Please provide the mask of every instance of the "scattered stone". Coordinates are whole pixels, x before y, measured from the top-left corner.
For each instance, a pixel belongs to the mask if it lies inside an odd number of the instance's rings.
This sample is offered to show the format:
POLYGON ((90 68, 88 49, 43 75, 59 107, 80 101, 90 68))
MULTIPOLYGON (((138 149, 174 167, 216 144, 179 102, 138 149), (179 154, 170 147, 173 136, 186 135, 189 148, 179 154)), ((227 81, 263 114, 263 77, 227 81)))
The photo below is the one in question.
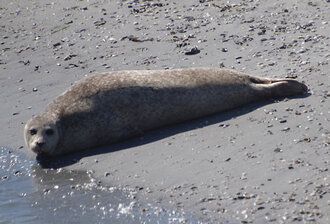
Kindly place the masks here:
POLYGON ((280 148, 276 148, 275 150, 274 148, 274 152, 282 152, 284 151, 280 148))
POLYGON ((67 56, 62 60, 67 61, 73 59, 71 58, 78 56, 75 54, 71 54, 67 56))
POLYGON ((56 42, 58 43, 53 44, 53 48, 55 48, 61 45, 61 42, 56 42))
POLYGON ((208 197, 206 198, 207 197, 200 199, 200 203, 212 201, 217 199, 214 197, 208 197))
POLYGON ((18 176, 22 175, 22 172, 21 171, 17 171, 13 174, 16 176, 18 176))
POLYGON ((19 63, 23 63, 25 65, 29 65, 30 63, 30 61, 28 60, 26 61, 19 61, 19 63))
POLYGON ((266 33, 266 29, 263 29, 256 34, 260 35, 264 35, 266 33))
POLYGON ((286 127, 280 130, 286 132, 290 130, 290 128, 288 127, 286 127))
POLYGON ((106 22, 102 17, 100 20, 94 22, 94 25, 97 26, 101 26, 107 23, 106 22))
POLYGON ((200 51, 197 47, 193 47, 195 48, 191 48, 189 51, 185 52, 185 55, 195 55, 201 52, 200 51))
POLYGON ((64 68, 67 69, 79 67, 77 64, 69 63, 71 64, 67 64, 69 65, 64 68))
POLYGON ((152 41, 155 39, 151 38, 147 38, 143 40, 139 39, 137 36, 129 35, 127 36, 125 36, 120 39, 121 41, 127 39, 134 42, 141 42, 148 41, 152 41))
POLYGON ((220 124, 219 127, 226 128, 230 126, 230 124, 220 124))

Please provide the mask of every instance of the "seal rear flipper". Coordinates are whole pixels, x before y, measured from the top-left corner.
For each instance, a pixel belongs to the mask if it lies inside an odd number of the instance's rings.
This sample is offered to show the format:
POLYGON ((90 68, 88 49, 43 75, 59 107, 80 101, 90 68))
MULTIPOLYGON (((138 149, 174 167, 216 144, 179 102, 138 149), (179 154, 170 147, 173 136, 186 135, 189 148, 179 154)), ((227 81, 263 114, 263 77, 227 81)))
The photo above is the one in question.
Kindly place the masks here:
POLYGON ((258 83, 255 85, 257 89, 261 90, 262 94, 260 95, 264 95, 265 91, 267 93, 268 97, 281 97, 288 96, 299 95, 307 93, 308 89, 308 87, 304 84, 293 79, 269 79, 270 83, 264 84, 260 84, 258 83))

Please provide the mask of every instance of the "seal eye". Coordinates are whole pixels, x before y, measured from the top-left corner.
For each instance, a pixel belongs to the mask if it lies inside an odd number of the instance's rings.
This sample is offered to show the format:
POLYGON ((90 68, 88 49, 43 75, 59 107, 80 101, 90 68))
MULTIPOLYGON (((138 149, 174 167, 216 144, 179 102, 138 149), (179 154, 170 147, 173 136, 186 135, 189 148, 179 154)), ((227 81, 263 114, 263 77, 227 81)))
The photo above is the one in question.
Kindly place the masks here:
POLYGON ((54 134, 54 130, 52 129, 47 129, 46 131, 46 135, 49 135, 50 136, 54 134))
POLYGON ((33 135, 37 134, 37 130, 35 129, 31 129, 30 132, 31 135, 33 135))

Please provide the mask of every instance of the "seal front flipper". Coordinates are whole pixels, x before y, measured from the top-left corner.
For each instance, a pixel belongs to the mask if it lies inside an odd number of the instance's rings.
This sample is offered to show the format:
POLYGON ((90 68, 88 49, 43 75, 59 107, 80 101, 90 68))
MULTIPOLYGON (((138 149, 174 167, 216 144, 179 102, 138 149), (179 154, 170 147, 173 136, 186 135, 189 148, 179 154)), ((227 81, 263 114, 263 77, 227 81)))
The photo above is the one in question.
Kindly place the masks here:
POLYGON ((140 136, 144 135, 145 132, 140 128, 136 126, 131 126, 131 125, 127 127, 126 127, 128 131, 129 129, 132 134, 132 136, 140 136))
POLYGON ((143 135, 144 133, 144 131, 140 128, 136 126, 130 125, 127 126, 123 128, 119 129, 118 130, 117 135, 118 133, 118 138, 119 142, 121 140, 129 139, 128 138, 137 136, 138 137, 143 135), (122 137, 123 136, 125 137, 122 137))

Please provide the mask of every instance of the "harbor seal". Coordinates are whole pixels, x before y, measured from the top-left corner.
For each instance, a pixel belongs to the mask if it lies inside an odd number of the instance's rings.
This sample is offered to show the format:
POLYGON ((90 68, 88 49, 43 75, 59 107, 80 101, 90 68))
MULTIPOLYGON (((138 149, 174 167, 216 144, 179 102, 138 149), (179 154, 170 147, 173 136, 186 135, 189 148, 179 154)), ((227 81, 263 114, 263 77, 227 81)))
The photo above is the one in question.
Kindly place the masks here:
POLYGON ((27 146, 34 152, 41 155, 54 156, 76 151, 108 145, 131 137, 148 130, 228 110, 260 99, 281 97, 305 93, 308 89, 304 84, 292 79, 272 79, 253 76, 233 70, 217 68, 188 68, 187 69, 157 70, 114 71, 91 76, 78 81, 46 107, 43 113, 32 118, 25 124, 24 135, 27 146))

